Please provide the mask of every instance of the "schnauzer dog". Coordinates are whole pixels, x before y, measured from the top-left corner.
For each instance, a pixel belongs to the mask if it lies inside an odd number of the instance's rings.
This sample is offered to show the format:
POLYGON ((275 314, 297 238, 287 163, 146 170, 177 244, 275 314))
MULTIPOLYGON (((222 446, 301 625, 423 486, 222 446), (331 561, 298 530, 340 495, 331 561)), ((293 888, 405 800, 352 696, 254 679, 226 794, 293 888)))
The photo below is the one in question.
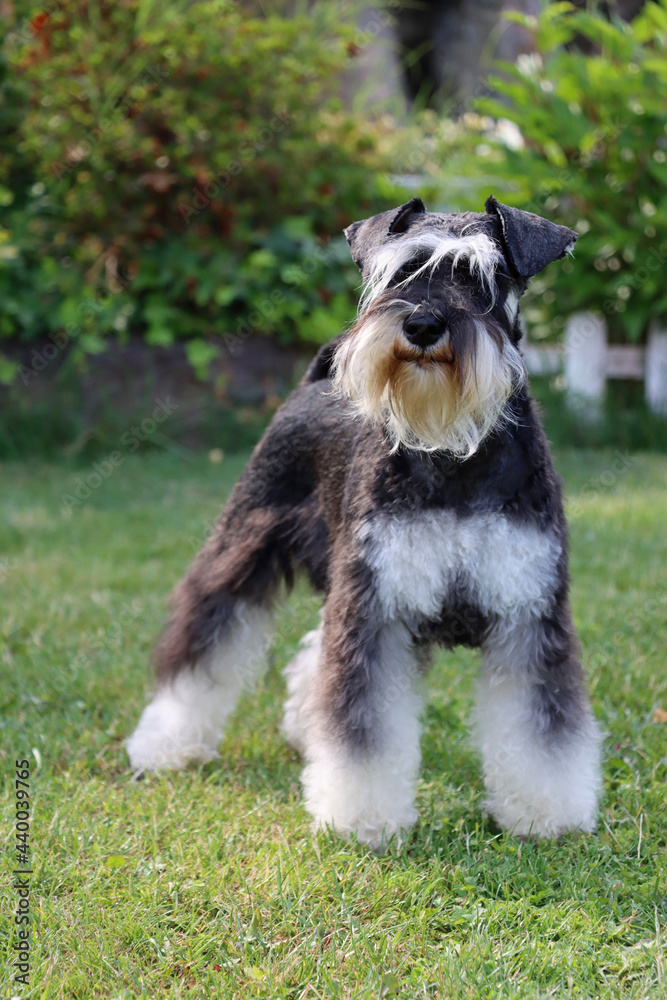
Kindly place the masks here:
POLYGON ((345 234, 365 284, 357 323, 320 351, 256 448, 216 527, 173 596, 173 610, 156 650, 157 690, 127 746, 136 773, 211 759, 241 692, 263 666, 277 592, 300 568, 325 596, 321 627, 307 635, 286 671, 288 693, 283 725, 288 741, 305 756, 304 800, 317 826, 329 826, 376 848, 416 823, 415 790, 420 760, 420 685, 433 645, 478 647, 483 655, 474 720, 475 742, 481 754, 488 811, 499 825, 516 834, 549 837, 594 827, 600 778, 598 731, 590 710, 568 603, 567 538, 559 485, 527 385, 520 344, 519 300, 531 277, 572 249, 577 234, 531 213, 502 205, 490 196, 483 213, 429 214, 419 199, 350 226, 345 234))

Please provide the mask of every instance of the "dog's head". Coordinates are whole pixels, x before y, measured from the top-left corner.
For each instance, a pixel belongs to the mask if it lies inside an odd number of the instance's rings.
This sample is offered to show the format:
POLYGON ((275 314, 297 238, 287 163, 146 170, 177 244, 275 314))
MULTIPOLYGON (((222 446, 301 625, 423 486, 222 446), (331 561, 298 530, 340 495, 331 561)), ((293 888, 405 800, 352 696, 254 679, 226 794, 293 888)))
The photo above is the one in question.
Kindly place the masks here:
POLYGON ((344 232, 365 283, 357 322, 334 356, 334 381, 339 391, 352 398, 362 416, 385 423, 394 444, 425 450, 443 450, 465 458, 473 454, 489 431, 511 415, 511 396, 526 376, 518 345, 521 334, 517 306, 530 278, 573 248, 577 235, 573 231, 528 212, 506 206, 489 197, 483 213, 429 214, 418 197, 401 207, 353 224, 344 232))

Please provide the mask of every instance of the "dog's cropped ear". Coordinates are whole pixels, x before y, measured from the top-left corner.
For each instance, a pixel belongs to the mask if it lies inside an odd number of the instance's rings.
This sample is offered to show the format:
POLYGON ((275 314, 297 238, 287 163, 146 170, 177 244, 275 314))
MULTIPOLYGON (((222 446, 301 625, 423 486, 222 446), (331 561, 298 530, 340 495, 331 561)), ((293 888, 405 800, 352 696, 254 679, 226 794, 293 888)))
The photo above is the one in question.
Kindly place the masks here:
POLYGON ((501 204, 491 195, 485 202, 485 210, 487 214, 494 215, 500 220, 506 258, 521 278, 528 279, 540 272, 550 263, 561 258, 572 249, 577 239, 577 233, 567 227, 553 223, 533 213, 501 204))
POLYGON ((393 235, 402 234, 408 230, 411 219, 416 215, 426 214, 426 209, 420 198, 416 197, 406 203, 396 210, 394 215, 388 228, 388 234, 393 235))
POLYGON ((364 228, 370 220, 355 221, 343 231, 348 244, 353 261, 362 272, 363 270, 363 263, 365 255, 364 242, 362 238, 364 228))
POLYGON ((376 250, 385 238, 390 235, 398 235, 405 232, 414 216, 423 214, 427 211, 422 201, 417 197, 398 208, 390 210, 364 220, 352 223, 344 232, 353 260, 363 274, 365 265, 371 252, 376 250))

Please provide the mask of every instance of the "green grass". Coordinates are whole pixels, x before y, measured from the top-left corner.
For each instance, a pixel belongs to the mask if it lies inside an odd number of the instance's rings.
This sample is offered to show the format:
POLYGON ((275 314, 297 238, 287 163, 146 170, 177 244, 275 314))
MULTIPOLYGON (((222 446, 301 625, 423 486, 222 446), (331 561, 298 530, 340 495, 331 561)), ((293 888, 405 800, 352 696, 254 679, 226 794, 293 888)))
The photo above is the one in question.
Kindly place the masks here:
MULTIPOLYGON (((199 545, 244 461, 236 455, 215 466, 201 456, 188 463, 168 454, 129 458, 68 516, 61 501, 91 469, 14 463, 3 466, 4 501, 0 533, 4 639, 0 680, 0 745, 5 777, 2 824, 7 870, 13 865, 13 775, 15 758, 30 758, 33 796, 32 967, 30 989, 16 989, 1 957, 2 995, 41 998, 379 998, 643 998, 666 998, 667 724, 653 721, 655 709, 667 709, 665 622, 667 614, 667 458, 560 451, 556 463, 567 481, 572 535, 572 600, 596 712, 606 732, 605 791, 597 834, 550 843, 524 843, 502 834, 483 815, 479 765, 466 740, 465 722, 472 700, 475 656, 460 652, 439 658, 430 677, 418 798, 421 818, 407 843, 381 857, 323 834, 313 837, 299 795, 300 764, 277 731, 283 691, 279 672, 317 616, 317 599, 300 588, 281 612, 271 669, 230 725, 218 761, 186 772, 132 783, 122 743, 132 730, 149 691, 148 654, 164 613, 164 598, 199 545)), ((3 880, 2 945, 13 947, 15 892, 3 880)))

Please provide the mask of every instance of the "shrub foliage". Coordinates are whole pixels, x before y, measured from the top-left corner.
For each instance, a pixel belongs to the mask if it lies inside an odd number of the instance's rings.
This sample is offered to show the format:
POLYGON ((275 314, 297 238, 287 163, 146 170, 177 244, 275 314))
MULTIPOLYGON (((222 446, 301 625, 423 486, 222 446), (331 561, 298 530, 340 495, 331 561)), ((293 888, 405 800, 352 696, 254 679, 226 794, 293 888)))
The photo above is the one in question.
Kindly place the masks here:
POLYGON ((501 72, 489 81, 498 96, 476 100, 476 114, 465 117, 463 132, 446 133, 445 147, 451 152, 452 140, 459 152, 458 171, 477 180, 474 207, 478 207, 480 187, 493 189, 506 201, 571 226, 581 234, 575 252, 577 262, 567 261, 546 271, 536 284, 549 317, 563 318, 579 308, 605 312, 614 339, 639 341, 652 320, 667 321, 667 76, 667 1, 649 2, 631 24, 576 10, 568 3, 549 4, 537 18, 513 13, 506 16, 521 23, 532 36, 535 54, 519 58, 517 65, 499 64, 501 72), (577 37, 587 40, 595 51, 589 56, 572 44, 577 37), (504 119, 516 124, 520 135, 496 123, 504 119))
POLYGON ((326 340, 351 316, 356 278, 343 242, 329 242, 347 223, 386 206, 394 193, 383 188, 376 125, 345 109, 338 95, 342 73, 357 51, 352 28, 339 25, 334 5, 314 4, 306 15, 287 18, 243 14, 236 3, 223 0, 158 5, 144 1, 50 0, 37 12, 28 4, 15 4, 16 21, 4 40, 0 108, 8 139, 0 144, 0 200, 7 210, 0 234, 2 317, 1 335, 28 339, 62 329, 84 351, 102 350, 105 337, 136 331, 157 345, 188 337, 191 360, 204 365, 210 353, 207 334, 222 333, 235 338, 256 330, 273 331, 282 339, 326 340))

